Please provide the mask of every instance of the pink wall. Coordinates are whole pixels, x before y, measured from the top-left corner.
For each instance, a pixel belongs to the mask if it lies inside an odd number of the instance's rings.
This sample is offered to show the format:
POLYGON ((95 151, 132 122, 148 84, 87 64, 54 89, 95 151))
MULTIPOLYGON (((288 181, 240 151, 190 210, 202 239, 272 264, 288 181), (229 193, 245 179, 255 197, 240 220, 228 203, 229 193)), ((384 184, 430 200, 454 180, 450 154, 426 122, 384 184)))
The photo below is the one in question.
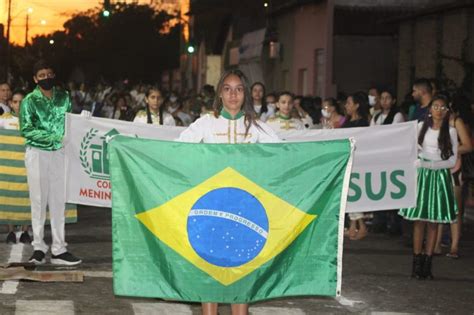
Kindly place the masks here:
POLYGON ((332 91, 332 44, 333 4, 331 0, 316 4, 310 4, 297 8, 294 13, 295 33, 293 49, 293 60, 291 69, 292 89, 296 92, 301 91, 300 82, 300 69, 307 69, 307 93, 315 95, 315 53, 317 49, 324 49, 325 69, 325 81, 324 96, 328 96, 332 91))

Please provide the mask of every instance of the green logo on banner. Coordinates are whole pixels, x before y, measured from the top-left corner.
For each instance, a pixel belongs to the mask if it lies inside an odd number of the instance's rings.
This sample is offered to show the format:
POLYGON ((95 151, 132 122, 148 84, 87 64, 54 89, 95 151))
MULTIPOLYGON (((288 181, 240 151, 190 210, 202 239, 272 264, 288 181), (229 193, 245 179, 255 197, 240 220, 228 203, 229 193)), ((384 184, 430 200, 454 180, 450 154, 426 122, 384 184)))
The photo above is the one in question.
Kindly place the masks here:
POLYGON ((108 180, 110 176, 108 154, 107 155, 108 146, 107 139, 120 133, 114 128, 102 136, 99 135, 99 130, 92 128, 86 133, 81 142, 79 158, 84 171, 93 179, 102 179, 108 180))

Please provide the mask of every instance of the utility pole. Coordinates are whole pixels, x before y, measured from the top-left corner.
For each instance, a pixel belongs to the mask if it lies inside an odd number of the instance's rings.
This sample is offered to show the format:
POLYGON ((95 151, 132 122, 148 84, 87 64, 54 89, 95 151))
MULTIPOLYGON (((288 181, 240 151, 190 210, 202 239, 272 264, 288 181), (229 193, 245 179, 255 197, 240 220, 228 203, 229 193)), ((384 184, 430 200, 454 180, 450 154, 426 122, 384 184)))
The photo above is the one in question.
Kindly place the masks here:
POLYGON ((5 75, 5 79, 8 80, 9 75, 10 63, 10 50, 11 52, 10 45, 10 37, 11 17, 11 0, 8 0, 8 8, 7 27, 7 34, 6 38, 7 42, 6 53, 6 62, 5 71, 6 71, 5 75))
POLYGON ((25 47, 29 46, 28 45, 28 41, 29 25, 29 12, 27 12, 26 17, 25 35, 25 47))

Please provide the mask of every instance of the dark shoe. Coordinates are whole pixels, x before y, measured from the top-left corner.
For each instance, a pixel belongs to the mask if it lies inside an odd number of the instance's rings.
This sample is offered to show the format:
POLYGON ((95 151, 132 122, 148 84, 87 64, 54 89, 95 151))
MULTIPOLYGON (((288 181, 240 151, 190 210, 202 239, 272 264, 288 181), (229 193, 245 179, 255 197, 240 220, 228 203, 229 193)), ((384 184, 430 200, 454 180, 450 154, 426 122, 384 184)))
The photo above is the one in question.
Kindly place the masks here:
POLYGON ((434 278, 432 274, 432 256, 430 256, 424 255, 424 259, 422 271, 422 274, 425 279, 433 280, 434 278))
POLYGON ((38 265, 40 265, 45 263, 45 253, 39 250, 35 250, 33 254, 29 260, 29 262, 38 265))
POLYGON ((16 244, 16 234, 13 232, 9 232, 7 236, 6 241, 7 244, 16 244))
POLYGON ((70 253, 66 252, 57 256, 53 255, 52 254, 51 260, 51 264, 60 265, 73 266, 82 263, 82 260, 81 260, 70 253))
POLYGON ((26 231, 24 231, 21 235, 19 241, 22 243, 26 244, 30 244, 32 241, 30 236, 28 232, 26 231))
POLYGON ((424 265, 424 256, 421 254, 416 254, 418 255, 413 255, 413 259, 412 272, 411 277, 419 280, 424 278, 423 276, 422 269, 424 265))

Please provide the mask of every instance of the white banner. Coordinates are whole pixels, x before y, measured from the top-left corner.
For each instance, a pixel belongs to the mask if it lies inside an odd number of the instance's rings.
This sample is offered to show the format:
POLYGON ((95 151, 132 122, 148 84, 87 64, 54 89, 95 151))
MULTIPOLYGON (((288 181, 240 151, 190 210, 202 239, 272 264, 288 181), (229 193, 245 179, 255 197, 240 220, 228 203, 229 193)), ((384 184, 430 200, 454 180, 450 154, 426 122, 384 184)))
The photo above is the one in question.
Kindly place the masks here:
MULTIPOLYGON (((307 130, 283 132, 278 135, 284 140, 294 142, 329 140, 355 137, 356 145, 348 201, 347 212, 361 212, 394 209, 414 206, 416 202, 416 170, 415 163, 417 156, 417 122, 409 122, 400 124, 360 128, 321 130, 307 130)), ((164 140, 175 140, 184 128, 180 127, 156 126, 98 118, 84 118, 78 115, 68 114, 66 122, 66 136, 65 141, 67 185, 67 202, 104 207, 111 207, 111 196, 107 152, 107 138, 117 134, 164 140)))

